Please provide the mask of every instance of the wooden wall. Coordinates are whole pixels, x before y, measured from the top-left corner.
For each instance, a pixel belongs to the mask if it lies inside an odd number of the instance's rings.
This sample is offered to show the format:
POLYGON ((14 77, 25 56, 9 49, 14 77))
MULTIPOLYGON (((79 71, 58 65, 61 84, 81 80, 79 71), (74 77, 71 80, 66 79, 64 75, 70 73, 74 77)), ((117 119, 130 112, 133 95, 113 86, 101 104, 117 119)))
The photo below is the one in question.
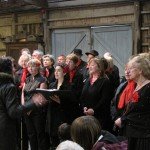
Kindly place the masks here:
POLYGON ((16 42, 22 38, 27 38, 28 35, 42 35, 43 33, 42 19, 42 15, 38 12, 32 12, 34 13, 29 12, 31 13, 21 13, 13 14, 15 13, 8 15, 0 15, 0 56, 5 54, 6 46, 5 42, 6 43, 10 41, 9 40, 10 38, 12 42, 16 42))
POLYGON ((136 53, 144 51, 150 51, 150 2, 133 2, 126 1, 128 2, 122 2, 118 3, 116 0, 116 3, 104 4, 98 3, 99 0, 95 0, 93 4, 91 0, 91 4, 83 5, 80 0, 76 0, 76 5, 72 6, 71 0, 66 7, 61 3, 62 6, 58 7, 57 3, 52 3, 48 5, 53 5, 53 7, 50 7, 44 15, 39 12, 28 12, 4 15, 0 15, 0 55, 5 54, 6 47, 4 42, 4 38, 11 36, 14 42, 19 35, 25 36, 30 35, 40 35, 44 34, 44 41, 46 45, 46 51, 48 52, 51 47, 50 40, 50 33, 53 29, 72 28, 78 28, 95 26, 108 25, 117 25, 124 24, 131 25, 133 30, 133 53, 136 53), (82 6, 79 5, 81 2, 82 6))
POLYGON ((150 7, 149 9, 150 2, 140 3, 142 2, 135 2, 131 2, 117 3, 113 3, 109 5, 108 4, 104 5, 106 4, 101 5, 101 4, 83 6, 81 7, 68 7, 64 8, 64 7, 57 9, 53 9, 49 11, 48 26, 51 31, 54 29, 69 28, 76 28, 96 26, 109 25, 117 25, 124 24, 131 25, 133 30, 133 54, 135 54, 144 51, 148 51, 149 43, 150 45, 149 36, 149 30, 148 30, 150 26, 145 28, 145 25, 142 24, 149 24, 149 17, 150 7), (147 10, 147 12, 146 13, 143 11, 147 10), (141 16, 142 14, 142 18, 141 20, 141 16))
POLYGON ((142 43, 141 41, 142 45, 142 50, 143 52, 147 52, 150 51, 150 1, 148 4, 148 2, 146 3, 145 1, 141 7, 141 21, 142 19, 141 24, 141 35, 142 43))

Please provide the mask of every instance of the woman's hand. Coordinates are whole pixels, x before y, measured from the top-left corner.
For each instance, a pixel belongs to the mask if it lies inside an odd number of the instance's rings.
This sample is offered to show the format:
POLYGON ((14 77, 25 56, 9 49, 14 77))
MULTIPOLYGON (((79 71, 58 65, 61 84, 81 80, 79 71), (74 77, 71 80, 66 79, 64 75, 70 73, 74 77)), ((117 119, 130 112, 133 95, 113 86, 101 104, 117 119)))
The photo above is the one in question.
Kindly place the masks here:
POLYGON ((121 119, 122 118, 118 118, 115 122, 115 125, 119 127, 120 129, 121 127, 121 122, 122 124, 121 119))
POLYGON ((94 110, 91 108, 88 109, 87 107, 84 107, 84 114, 87 115, 94 115, 94 110))
POLYGON ((60 104, 60 100, 59 96, 55 95, 54 96, 50 96, 51 99, 56 102, 60 104))
POLYGON ((34 94, 32 97, 33 104, 34 102, 36 106, 42 106, 46 104, 47 102, 47 101, 43 95, 39 93, 38 94, 34 94))

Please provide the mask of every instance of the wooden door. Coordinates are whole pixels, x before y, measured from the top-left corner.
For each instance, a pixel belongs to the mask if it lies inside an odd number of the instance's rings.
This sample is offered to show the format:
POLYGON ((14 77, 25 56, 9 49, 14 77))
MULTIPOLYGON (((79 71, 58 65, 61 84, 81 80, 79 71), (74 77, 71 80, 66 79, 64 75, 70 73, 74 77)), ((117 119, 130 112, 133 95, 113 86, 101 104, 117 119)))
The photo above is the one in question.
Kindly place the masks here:
POLYGON ((18 64, 18 60, 21 54, 21 49, 24 48, 28 48, 30 51, 32 55, 33 50, 37 49, 38 48, 38 44, 34 42, 21 42, 19 43, 7 43, 6 46, 6 56, 10 56, 14 58, 15 59, 15 63, 18 64))

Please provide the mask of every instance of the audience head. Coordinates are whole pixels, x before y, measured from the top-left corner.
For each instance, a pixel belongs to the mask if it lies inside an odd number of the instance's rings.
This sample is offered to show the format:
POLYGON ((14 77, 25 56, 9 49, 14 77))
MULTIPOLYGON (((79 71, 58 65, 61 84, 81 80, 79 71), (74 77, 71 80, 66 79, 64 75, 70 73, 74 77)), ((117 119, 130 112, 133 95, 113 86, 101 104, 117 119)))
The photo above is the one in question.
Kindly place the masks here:
POLYGON ((42 57, 43 66, 47 68, 51 68, 55 63, 54 56, 49 54, 47 54, 42 57))
POLYGON ((60 125, 58 129, 58 135, 61 142, 67 140, 71 140, 70 129, 70 125, 66 123, 64 123, 60 125))
POLYGON ((72 141, 66 140, 68 141, 65 141, 59 144, 57 148, 55 149, 58 150, 84 150, 80 145, 72 141))
POLYGON ((57 57, 57 64, 65 64, 66 62, 66 56, 65 55, 61 55, 57 57))
POLYGON ((74 120, 71 126, 71 136, 72 140, 79 144, 80 145, 86 150, 91 150, 94 144, 97 140, 100 135, 101 129, 100 123, 98 121, 95 117, 91 116, 82 116, 74 120))
POLYGON ((13 67, 12 60, 8 57, 0 57, 0 72, 3 73, 11 74, 12 76, 13 72, 13 67))
POLYGON ((96 74, 100 74, 98 75, 102 77, 105 75, 105 71, 104 66, 103 58, 97 57, 95 57, 91 59, 89 63, 89 75, 91 76, 96 73, 96 74))
POLYGON ((44 55, 43 51, 42 51, 38 49, 36 50, 34 50, 32 54, 32 58, 33 58, 37 59, 41 61, 43 55, 44 55))

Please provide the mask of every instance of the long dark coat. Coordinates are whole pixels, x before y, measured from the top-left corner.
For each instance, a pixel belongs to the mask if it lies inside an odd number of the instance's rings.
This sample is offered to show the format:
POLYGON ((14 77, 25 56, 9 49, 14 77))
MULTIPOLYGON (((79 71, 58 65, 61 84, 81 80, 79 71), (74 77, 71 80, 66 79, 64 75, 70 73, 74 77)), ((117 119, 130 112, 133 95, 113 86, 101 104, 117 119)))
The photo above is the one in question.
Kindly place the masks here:
POLYGON ((26 106, 19 106, 19 100, 17 94, 17 89, 13 82, 13 79, 11 75, 4 73, 0 73, 0 150, 16 150, 16 145, 17 141, 16 134, 16 118, 22 117, 21 116, 24 111, 28 111, 32 105, 26 106))

